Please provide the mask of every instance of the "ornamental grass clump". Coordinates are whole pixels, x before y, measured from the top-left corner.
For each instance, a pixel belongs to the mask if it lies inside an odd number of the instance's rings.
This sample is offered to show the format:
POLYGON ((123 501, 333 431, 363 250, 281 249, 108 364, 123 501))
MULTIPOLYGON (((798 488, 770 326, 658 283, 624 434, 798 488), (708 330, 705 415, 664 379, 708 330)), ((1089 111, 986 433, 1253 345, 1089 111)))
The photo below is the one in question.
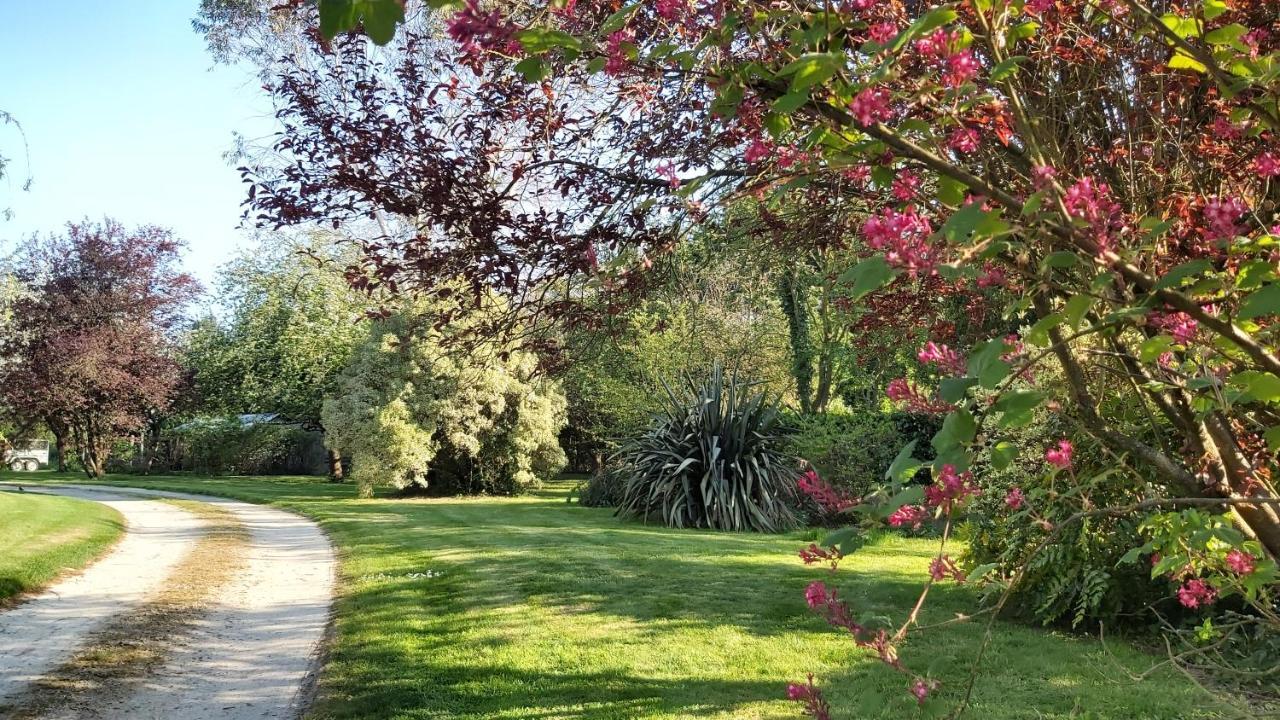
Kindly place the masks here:
POLYGON ((626 480, 620 514, 659 520, 671 527, 696 527, 738 531, 775 532, 793 527, 797 521, 792 510, 797 476, 796 461, 781 450, 782 432, 778 404, 753 388, 757 385, 726 376, 718 365, 705 380, 687 376, 678 391, 665 384, 667 407, 646 432, 626 443, 614 459, 621 464, 626 480))

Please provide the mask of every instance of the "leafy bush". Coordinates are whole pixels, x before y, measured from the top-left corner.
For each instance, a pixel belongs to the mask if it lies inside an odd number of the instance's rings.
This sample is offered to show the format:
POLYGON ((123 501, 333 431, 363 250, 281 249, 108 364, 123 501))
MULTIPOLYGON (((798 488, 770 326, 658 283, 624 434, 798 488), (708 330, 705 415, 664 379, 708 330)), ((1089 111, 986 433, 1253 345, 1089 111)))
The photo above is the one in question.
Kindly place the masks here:
POLYGON ((159 465, 178 470, 189 470, 206 474, 239 474, 243 475, 304 474, 316 472, 323 464, 324 455, 319 433, 309 432, 296 426, 264 424, 243 425, 237 418, 214 418, 197 420, 169 432, 166 456, 158 459, 159 465))
POLYGON ((709 377, 700 382, 688 374, 680 393, 666 386, 667 409, 645 433, 625 443, 616 458, 627 478, 620 513, 647 518, 655 517, 671 527, 703 527, 727 530, 777 531, 794 526, 797 520, 790 506, 795 497, 796 461, 784 452, 778 405, 735 377, 726 378, 722 368, 716 366, 709 377))
POLYGON ((836 489, 852 496, 860 497, 881 483, 884 475, 904 441, 895 427, 891 417, 872 409, 852 411, 839 406, 824 414, 791 414, 785 419, 790 431, 783 446, 786 452, 805 461, 815 469, 821 477, 836 489))
MULTIPOLYGON (((1045 624, 1068 624, 1074 627, 1095 621, 1131 620, 1164 593, 1151 581, 1147 567, 1119 563, 1127 552, 1143 542, 1138 530, 1142 516, 1092 518, 1063 531, 1056 540, 1028 561, 1027 555, 1047 534, 1041 519, 1055 525, 1081 510, 1084 502, 1100 507, 1121 505, 1142 499, 1145 484, 1126 472, 1105 471, 1115 465, 1089 444, 1076 447, 1072 481, 1059 474, 1047 474, 1043 453, 1066 427, 1057 416, 1041 411, 1029 425, 1009 432, 1007 440, 1023 450, 1015 461, 1002 469, 991 468, 987 457, 978 474, 984 490, 969 509, 967 562, 971 565, 995 564, 997 574, 1008 576, 1026 562, 1026 576, 1009 599, 1009 609, 1045 624), (1005 504, 1006 492, 1018 486, 1026 497, 1026 509, 1011 513, 1005 504)), ((996 594, 1003 589, 998 583, 989 589, 996 594)))
POLYGON ((458 328, 432 328, 430 308, 421 308, 414 312, 398 313, 376 324, 339 380, 336 396, 324 402, 322 414, 328 446, 344 451, 352 460, 352 476, 366 497, 379 484, 443 494, 470 493, 515 494, 562 469, 566 460, 556 438, 565 422, 565 398, 557 385, 535 378, 536 358, 530 353, 490 342, 480 343, 465 353, 444 351, 441 340, 446 333, 462 331, 458 328))
POLYGON ((592 474, 586 481, 579 484, 575 489, 575 494, 578 500, 579 504, 590 507, 617 507, 624 501, 627 475, 624 468, 617 466, 607 466, 592 474))

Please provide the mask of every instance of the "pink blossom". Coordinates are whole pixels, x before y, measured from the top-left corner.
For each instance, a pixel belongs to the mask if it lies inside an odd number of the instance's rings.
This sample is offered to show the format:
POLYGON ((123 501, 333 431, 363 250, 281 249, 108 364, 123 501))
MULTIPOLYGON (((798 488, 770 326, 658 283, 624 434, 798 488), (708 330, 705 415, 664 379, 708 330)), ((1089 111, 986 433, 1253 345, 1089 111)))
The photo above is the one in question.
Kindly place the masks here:
POLYGON ((780 168, 786 169, 798 164, 803 164, 809 161, 809 154, 792 146, 787 146, 780 149, 777 163, 780 168))
POLYGON ((1253 556, 1238 549, 1232 549, 1227 555, 1225 559, 1226 564, 1231 571, 1238 575, 1246 575, 1252 573, 1255 568, 1255 560, 1253 556))
POLYGON ((665 20, 672 21, 681 17, 688 9, 688 0, 657 0, 655 7, 656 13, 665 20))
POLYGON ((857 165, 843 169, 841 173, 846 180, 858 185, 864 185, 870 179, 871 173, 870 168, 864 165, 857 165))
POLYGON ((862 232, 870 248, 885 251, 885 257, 890 265, 906 270, 912 277, 933 274, 939 261, 939 250, 930 243, 932 228, 928 220, 912 206, 900 211, 890 208, 870 217, 863 225, 862 232))
POLYGON ((823 582, 819 581, 813 581, 807 587, 805 593, 806 602, 811 609, 813 609, 827 604, 829 596, 828 590, 823 582))
POLYGON ((1280 176, 1280 159, 1270 152, 1266 152, 1258 156, 1254 161, 1252 166, 1254 171, 1259 177, 1268 178, 1280 176))
POLYGON ((810 543, 809 547, 803 548, 799 551, 799 556, 805 565, 809 565, 819 563, 829 563, 832 570, 836 569, 840 561, 844 558, 844 554, 840 550, 834 546, 828 549, 821 548, 815 543, 810 543))
POLYGON ((888 516, 887 521, 890 526, 895 527, 909 526, 914 530, 918 530, 922 525, 927 516, 927 511, 922 505, 904 505, 896 510, 888 516))
POLYGON ((1004 501, 1007 507, 1014 511, 1021 509, 1025 503, 1025 496, 1022 490, 1018 486, 1010 489, 1007 493, 1004 501))
POLYGON ((676 170, 673 164, 667 160, 657 166, 656 171, 659 176, 667 180, 669 185, 673 189, 678 189, 681 185, 681 181, 677 174, 676 170))
POLYGON ((976 284, 980 288, 1002 287, 1008 284, 1008 279, 1002 269, 992 263, 988 262, 984 264, 981 272, 976 279, 976 284))
POLYGON ((1213 198, 1206 203, 1203 214, 1207 226, 1205 236, 1208 240, 1228 239, 1240 234, 1241 230, 1237 222, 1247 209, 1243 202, 1236 198, 1213 198))
POLYGON ((810 497, 825 510, 833 513, 842 511, 858 504, 859 500, 855 498, 851 498, 837 490, 819 476, 812 468, 802 475, 797 484, 798 489, 810 497))
POLYGON ((801 702, 805 705, 803 713, 817 720, 831 720, 829 704, 823 696, 821 689, 815 685, 813 675, 809 673, 806 686, 795 683, 790 683, 787 688, 787 696, 789 700, 801 702))
POLYGON ((901 202, 908 202, 916 198, 922 181, 918 174, 910 170, 903 170, 894 178, 891 188, 892 195, 901 202))
POLYGON ((892 111, 889 105, 891 98, 891 94, 887 88, 879 87, 869 87, 858 93, 849 104, 850 110, 859 124, 865 127, 870 126, 880 121, 892 119, 892 111))
POLYGON ((1200 578, 1193 578, 1186 581, 1177 592, 1179 601, 1185 608, 1194 609, 1213 604, 1217 597, 1217 591, 1200 578))
POLYGON ((929 340, 917 353, 917 357, 920 362, 926 364, 935 364, 941 369, 954 375, 963 375, 966 371, 966 364, 962 356, 945 344, 938 344, 929 340))
POLYGON ((876 0, 847 0, 848 9, 855 11, 864 11, 869 9, 875 5, 876 0))
POLYGON ((940 28, 930 34, 913 43, 915 48, 922 56, 940 58, 947 55, 955 36, 940 28))
POLYGON ((1212 133, 1216 138, 1223 140, 1238 140, 1242 135, 1241 129, 1226 118, 1218 116, 1211 127, 1212 133))
POLYGON ((766 140, 756 138, 749 144, 744 153, 744 160, 749 164, 755 164, 764 160, 773 154, 774 150, 774 146, 766 140))
POLYGON ((925 489, 926 502, 928 506, 941 508, 945 511, 949 511, 954 505, 962 502, 970 496, 977 495, 980 491, 970 472, 957 472, 955 465, 947 464, 942 467, 935 482, 925 489))
POLYGON ((872 24, 868 30, 870 39, 874 42, 881 45, 886 44, 895 38, 898 33, 898 27, 895 22, 888 21, 872 24))
POLYGON ((1101 251, 1109 250, 1113 239, 1113 231, 1118 223, 1121 210, 1120 205, 1112 200, 1110 187, 1105 183, 1098 183, 1091 177, 1083 177, 1067 189, 1064 201, 1068 211, 1072 216, 1083 220, 1095 234, 1095 240, 1101 251))
POLYGON ((1176 342, 1185 346, 1191 345, 1195 341, 1198 331, 1198 322, 1184 312, 1170 313, 1163 313, 1155 312, 1148 315, 1148 320, 1152 325, 1163 329, 1171 334, 1176 342))
POLYGON ((1175 354, 1171 351, 1165 351, 1158 357, 1157 362, 1160 367, 1169 370, 1176 368, 1177 362, 1175 354))
POLYGON ((517 28, 505 19, 497 9, 486 13, 479 8, 475 0, 468 0, 465 6, 450 19, 446 27, 446 32, 459 46, 463 54, 473 59, 478 58, 483 52, 495 50, 505 47, 512 40, 517 28))
POLYGON ((1054 0, 1027 0, 1024 7, 1025 11, 1032 15, 1041 16, 1054 9, 1054 0))
POLYGON ((929 571, 932 580, 937 581, 941 581, 949 578, 958 583, 963 583, 966 579, 966 575, 949 555, 944 554, 933 559, 930 564, 929 571))
POLYGON ((912 695, 916 698, 919 705, 923 705, 931 692, 939 687, 939 683, 935 680, 925 680, 921 678, 917 678, 912 686, 911 691, 912 695))
POLYGON ((1067 440, 1063 439, 1058 442, 1057 445, 1046 450, 1045 455, 1045 459, 1049 464, 1062 469, 1070 468, 1072 463, 1073 445, 1067 440))
POLYGON ((970 50, 964 50, 950 56, 947 60, 947 71, 944 76, 944 84, 953 87, 957 87, 977 77, 980 69, 980 65, 970 50))
POLYGON ((604 70, 608 75, 615 76, 625 72, 631 63, 627 46, 634 38, 630 32, 623 30, 618 30, 608 36, 606 44, 606 62, 604 70))
POLYGON ((976 129, 963 127, 954 130, 950 135, 948 139, 948 146, 958 152, 967 154, 975 152, 979 148, 980 134, 976 129))
POLYGON ((1040 165, 1033 168, 1032 173, 1033 185, 1038 189, 1043 189, 1049 186, 1058 173, 1053 167, 1045 165, 1040 165))
POLYGON ((936 414, 943 414, 953 409, 952 405, 936 399, 931 398, 904 378, 899 378, 890 382, 886 389, 886 394, 890 400, 904 404, 913 412, 936 414))

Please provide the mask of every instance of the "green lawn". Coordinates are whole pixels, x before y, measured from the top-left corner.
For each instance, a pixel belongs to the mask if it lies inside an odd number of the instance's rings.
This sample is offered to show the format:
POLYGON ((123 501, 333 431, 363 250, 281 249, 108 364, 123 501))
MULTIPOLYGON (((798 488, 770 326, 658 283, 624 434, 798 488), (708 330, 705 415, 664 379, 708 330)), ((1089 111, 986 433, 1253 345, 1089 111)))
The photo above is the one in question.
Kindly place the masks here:
POLYGON ((75 499, 24 493, 0 491, 0 606, 17 595, 43 587, 65 572, 82 568, 98 557, 119 538, 123 530, 123 520, 118 512, 102 504, 75 499))
MULTIPOLYGON (((783 699, 786 683, 814 671, 842 718, 896 718, 917 716, 903 677, 868 658, 806 609, 802 589, 826 571, 803 566, 796 556, 803 535, 763 536, 672 530, 616 520, 609 511, 567 504, 565 485, 516 499, 356 499, 352 487, 301 479, 199 478, 116 479, 134 485, 221 495, 276 504, 318 519, 339 546, 342 560, 335 638, 313 718, 799 718, 798 706, 783 699)), ((1153 660, 1115 641, 1108 654, 1097 641, 1002 623, 977 688, 970 718, 1205 718, 1205 699, 1191 683, 1162 672, 1135 686, 1117 666, 1144 670, 1153 660)), ((900 616, 917 592, 933 543, 886 535, 842 568, 839 583, 860 613, 900 616)), ((941 628, 906 645, 904 661, 947 682, 939 697, 953 701, 984 630, 979 623, 941 628)), ((965 589, 948 588, 934 594, 925 623, 973 608, 965 589)))

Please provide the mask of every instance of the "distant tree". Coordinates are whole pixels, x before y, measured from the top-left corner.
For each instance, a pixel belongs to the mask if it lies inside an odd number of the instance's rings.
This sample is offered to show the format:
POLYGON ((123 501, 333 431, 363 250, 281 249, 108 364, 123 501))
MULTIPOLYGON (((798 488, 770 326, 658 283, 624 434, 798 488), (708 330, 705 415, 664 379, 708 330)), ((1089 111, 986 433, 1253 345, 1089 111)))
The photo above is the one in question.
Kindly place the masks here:
POLYGON ((0 353, 7 361, 0 365, 0 395, 6 408, 27 427, 42 421, 55 433, 60 449, 70 441, 90 478, 102 476, 114 442, 141 430, 172 402, 181 375, 170 338, 184 306, 199 289, 193 278, 177 269, 181 245, 168 230, 149 226, 130 230, 108 219, 102 223, 68 224, 65 234, 33 239, 15 263, 14 278, 28 290, 10 299, 7 310, 11 319, 0 341, 0 353))
POLYGON ((468 352, 449 351, 441 341, 450 333, 467 332, 468 328, 435 325, 441 311, 438 306, 419 302, 412 310, 399 312, 375 324, 339 381, 337 391, 324 404, 322 419, 328 431, 326 441, 350 454, 353 477, 366 497, 376 485, 429 488, 434 492, 515 494, 563 468, 566 460, 557 438, 565 422, 565 399, 557 384, 537 375, 537 359, 533 354, 494 342, 471 348, 468 352))
MULTIPOLYGON (((338 251, 321 236, 308 240, 268 241, 233 260, 220 273, 219 296, 227 314, 221 319, 209 317, 198 322, 188 338, 185 361, 192 374, 199 409, 220 413, 275 412, 310 429, 325 430, 321 418, 321 403, 332 392, 355 347, 368 333, 364 312, 367 299, 351 290, 334 264, 338 251)), ((341 452, 331 444, 329 470, 334 480, 342 477, 341 452)))
MULTIPOLYGON (((21 137, 22 147, 27 160, 28 169, 30 165, 29 153, 27 149, 26 138, 22 126, 14 116, 4 110, 0 110, 0 127, 7 125, 13 127, 21 137)), ((12 160, 6 156, 0 153, 0 181, 10 176, 9 166, 12 160)), ((6 220, 12 218, 12 208, 4 208, 0 213, 0 217, 6 220)), ((29 173, 20 186, 23 191, 29 190, 32 182, 29 173)))

